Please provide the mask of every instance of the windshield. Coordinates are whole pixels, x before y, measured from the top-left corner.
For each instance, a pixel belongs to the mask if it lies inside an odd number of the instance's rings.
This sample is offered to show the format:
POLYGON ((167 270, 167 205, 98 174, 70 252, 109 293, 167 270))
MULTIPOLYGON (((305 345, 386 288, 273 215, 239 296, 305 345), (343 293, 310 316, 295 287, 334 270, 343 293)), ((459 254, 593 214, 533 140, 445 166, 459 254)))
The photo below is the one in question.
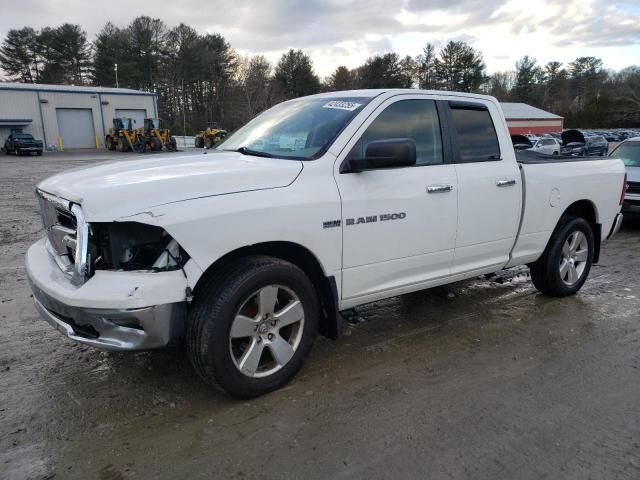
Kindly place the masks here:
POLYGON ((621 143, 610 155, 614 157, 622 159, 625 165, 631 167, 640 167, 640 142, 634 142, 621 143))
POLYGON ((216 149, 228 151, 240 151, 245 154, 290 159, 307 160, 317 158, 323 154, 343 129, 364 106, 370 101, 369 97, 336 98, 320 97, 308 97, 281 103, 261 114, 227 138, 216 149))

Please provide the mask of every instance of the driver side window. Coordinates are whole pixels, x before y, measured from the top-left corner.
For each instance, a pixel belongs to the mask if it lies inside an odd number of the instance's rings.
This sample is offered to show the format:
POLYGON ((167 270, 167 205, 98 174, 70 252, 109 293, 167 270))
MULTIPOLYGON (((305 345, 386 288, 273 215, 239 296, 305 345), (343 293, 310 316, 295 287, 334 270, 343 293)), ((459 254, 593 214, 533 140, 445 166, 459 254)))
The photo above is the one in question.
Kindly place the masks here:
POLYGON ((362 158, 369 143, 380 140, 401 139, 410 139, 414 141, 416 146, 416 165, 435 165, 443 163, 442 143, 439 119, 436 107, 435 101, 411 99, 398 101, 387 107, 370 125, 350 152, 349 157, 354 158, 362 158))

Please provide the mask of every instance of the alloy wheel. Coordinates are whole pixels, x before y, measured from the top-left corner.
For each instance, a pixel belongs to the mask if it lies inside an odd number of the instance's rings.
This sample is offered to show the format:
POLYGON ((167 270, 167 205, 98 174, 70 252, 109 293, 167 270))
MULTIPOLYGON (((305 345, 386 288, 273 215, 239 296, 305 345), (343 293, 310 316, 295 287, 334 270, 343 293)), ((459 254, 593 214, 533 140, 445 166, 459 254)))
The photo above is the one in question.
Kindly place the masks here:
POLYGON ((279 285, 268 285, 249 295, 242 303, 233 320, 229 337, 229 346, 231 355, 236 368, 245 375, 254 378, 269 376, 282 368, 291 360, 298 348, 302 339, 305 317, 302 303, 296 294, 289 288, 279 285))
POLYGON ((571 233, 565 242, 562 250, 559 268, 562 281, 569 286, 573 286, 581 279, 587 264, 589 252, 589 246, 587 238, 583 232, 578 230, 571 233))

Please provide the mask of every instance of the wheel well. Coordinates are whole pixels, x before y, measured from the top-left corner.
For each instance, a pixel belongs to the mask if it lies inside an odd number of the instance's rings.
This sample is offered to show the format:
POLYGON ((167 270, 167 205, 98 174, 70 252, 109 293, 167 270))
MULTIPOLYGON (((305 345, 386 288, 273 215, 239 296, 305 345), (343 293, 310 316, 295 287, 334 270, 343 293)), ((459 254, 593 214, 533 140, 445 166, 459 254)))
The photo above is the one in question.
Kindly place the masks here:
POLYGON ((601 242, 601 227, 597 222, 596 208, 592 202, 588 200, 581 200, 575 202, 568 207, 563 214, 559 223, 561 225, 563 218, 570 217, 576 217, 583 218, 590 224, 594 237, 594 250, 593 263, 598 263, 599 259, 601 242))
POLYGON ((266 255, 287 261, 295 265, 305 272, 313 284, 320 301, 321 315, 319 326, 319 333, 330 338, 337 338, 339 334, 341 317, 338 310, 338 293, 334 276, 326 276, 320 263, 313 253, 306 248, 296 243, 281 241, 273 242, 266 242, 240 248, 228 253, 211 264, 200 278, 194 289, 194 295, 198 295, 198 290, 217 274, 223 275, 227 265, 231 264, 240 258, 252 255, 266 255))

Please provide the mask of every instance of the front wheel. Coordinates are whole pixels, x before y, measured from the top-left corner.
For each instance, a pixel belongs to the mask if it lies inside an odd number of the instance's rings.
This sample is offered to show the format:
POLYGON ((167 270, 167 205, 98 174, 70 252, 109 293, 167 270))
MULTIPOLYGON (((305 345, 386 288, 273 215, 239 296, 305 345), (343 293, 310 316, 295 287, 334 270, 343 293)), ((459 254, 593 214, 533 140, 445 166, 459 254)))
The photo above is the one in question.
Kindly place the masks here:
POLYGON ((533 284, 540 291, 548 295, 556 297, 564 297, 577 293, 587 279, 592 263, 594 251, 594 237, 590 224, 583 218, 570 217, 566 219, 554 232, 541 258, 529 266, 533 284))
POLYGON ((235 396, 247 398, 258 396, 279 388, 293 378, 300 369, 313 343, 317 329, 319 309, 316 293, 309 279, 302 270, 290 263, 276 258, 261 256, 252 256, 240 260, 223 275, 211 279, 196 295, 196 299, 189 313, 187 336, 187 351, 192 364, 199 375, 211 386, 221 388, 235 396))
POLYGON ((177 143, 174 137, 169 137, 167 144, 166 142, 166 147, 167 151, 173 152, 177 151, 177 143))

